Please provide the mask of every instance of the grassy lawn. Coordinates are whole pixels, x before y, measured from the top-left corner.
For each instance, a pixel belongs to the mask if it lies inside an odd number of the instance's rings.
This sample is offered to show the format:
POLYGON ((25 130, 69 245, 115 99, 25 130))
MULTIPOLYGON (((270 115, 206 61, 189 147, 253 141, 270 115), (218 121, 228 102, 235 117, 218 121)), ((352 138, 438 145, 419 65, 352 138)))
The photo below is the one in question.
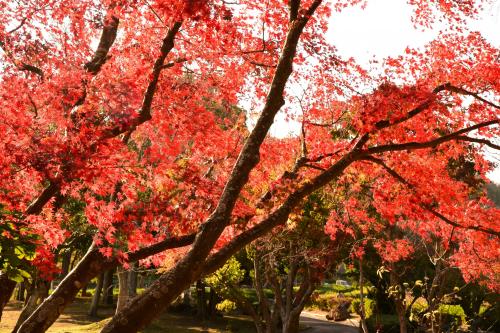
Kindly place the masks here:
MULTIPOLYGON (((224 332, 253 333, 255 330, 252 321, 248 318, 244 316, 227 316, 204 322, 199 321, 192 315, 173 313, 166 312, 141 333, 150 333, 169 332, 173 333, 202 332, 208 332, 213 333, 224 332)), ((106 324, 113 312, 112 307, 100 307, 99 312, 100 318, 91 318, 87 316, 87 310, 91 299, 86 297, 84 298, 79 298, 73 303, 47 332, 52 333, 95 333, 100 332, 101 328, 106 324)), ((19 315, 21 306, 20 302, 11 302, 5 309, 0 326, 0 333, 10 333, 19 315)))

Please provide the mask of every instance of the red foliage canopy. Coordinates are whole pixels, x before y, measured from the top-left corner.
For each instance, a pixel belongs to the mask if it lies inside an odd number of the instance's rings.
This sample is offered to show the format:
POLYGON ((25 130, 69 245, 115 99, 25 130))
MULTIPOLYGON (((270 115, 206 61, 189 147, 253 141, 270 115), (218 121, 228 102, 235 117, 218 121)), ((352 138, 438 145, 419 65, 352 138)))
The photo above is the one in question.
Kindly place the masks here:
MULTIPOLYGON (((156 0, 152 1, 32 0, 22 2, 0 1, 0 42, 2 64, 0 68, 0 202, 4 211, 21 213, 26 224, 43 237, 45 247, 54 247, 65 241, 67 215, 58 200, 70 198, 84 203, 87 222, 96 228, 95 241, 106 256, 139 248, 170 236, 196 231, 218 204, 231 172, 261 106, 276 103, 277 108, 302 122, 302 136, 284 139, 266 137, 260 148, 260 161, 244 184, 230 218, 231 222, 218 240, 219 249, 245 230, 256 226, 289 200, 296 206, 302 196, 329 183, 328 190, 347 183, 356 192, 369 179, 376 179, 371 192, 377 213, 391 223, 396 223, 425 237, 431 234, 447 239, 452 228, 460 247, 455 261, 467 277, 489 276, 489 285, 498 288, 500 213, 468 179, 454 175, 453 161, 473 162, 474 180, 484 179, 491 166, 484 160, 484 147, 500 149, 491 139, 498 137, 500 74, 497 49, 477 34, 466 31, 465 18, 477 14, 481 1, 409 1, 415 9, 415 23, 429 25, 437 18, 447 21, 451 28, 423 51, 410 50, 403 56, 386 60, 381 75, 370 75, 352 60, 340 59, 325 39, 330 13, 362 1, 255 1, 228 1, 156 0), (296 54, 281 48, 291 28, 306 22, 296 54), (283 97, 276 86, 287 83, 286 67, 279 67, 286 59, 293 61, 293 71, 283 97), (297 94, 299 85, 309 87, 297 94)), ((346 198, 345 207, 361 225, 376 223, 374 216, 367 216, 355 200, 346 198)), ((327 231, 335 232, 337 215, 327 231)))

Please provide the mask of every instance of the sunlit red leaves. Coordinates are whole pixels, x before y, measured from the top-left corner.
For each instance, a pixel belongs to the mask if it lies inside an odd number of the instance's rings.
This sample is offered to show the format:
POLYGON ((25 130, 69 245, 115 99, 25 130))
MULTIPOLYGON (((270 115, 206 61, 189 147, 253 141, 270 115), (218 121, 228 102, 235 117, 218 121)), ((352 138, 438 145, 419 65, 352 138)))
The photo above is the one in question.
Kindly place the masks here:
POLYGON ((56 274, 60 273, 60 269, 56 265, 55 260, 55 256, 51 250, 44 247, 39 247, 36 251, 35 257, 32 262, 35 267, 37 268, 41 278, 45 280, 51 281, 56 275, 56 274))
MULTIPOLYGON (((213 210, 249 131, 246 127, 261 110, 289 24, 286 2, 239 1, 237 6, 220 1, 158 0, 154 1, 26 1, 15 4, 0 0, 0 40, 3 46, 0 91, 0 154, 1 202, 4 207, 22 212, 50 181, 60 186, 61 194, 84 202, 87 222, 98 231, 94 238, 107 257, 128 249, 135 249, 172 235, 193 232, 213 210), (163 39, 174 21, 184 21, 160 76, 152 106, 152 119, 131 131, 125 144, 123 136, 111 138, 105 135, 112 128, 128 129, 137 118, 163 39), (118 36, 97 76, 86 71, 83 65, 90 60, 105 20, 112 14, 120 19, 118 36), (39 68, 44 76, 24 69, 23 62, 39 68)), ((274 208, 290 193, 342 157, 362 134, 371 132, 365 148, 385 144, 425 141, 469 125, 498 117, 497 109, 448 91, 432 94, 436 86, 448 82, 498 101, 499 80, 498 51, 478 34, 443 34, 424 51, 407 50, 407 55, 385 61, 383 75, 374 78, 352 60, 339 59, 325 38, 330 10, 341 10, 362 1, 337 1, 322 5, 303 32, 291 82, 284 97, 286 117, 305 122, 303 143, 299 138, 267 138, 261 148, 260 163, 251 174, 232 215, 232 225, 219 240, 220 246, 274 208), (285 177, 298 158, 307 153, 310 164, 301 168, 295 178, 285 177), (423 103, 429 103, 423 112, 404 122, 406 114, 423 103), (263 208, 258 205, 261 197, 269 191, 273 196, 263 208), (393 125, 379 132, 376 126, 381 120, 393 125)), ((452 229, 421 208, 428 204, 463 226, 481 225, 497 230, 497 223, 482 199, 469 203, 470 188, 448 175, 447 162, 467 153, 482 178, 488 167, 478 148, 452 141, 435 149, 379 155, 413 185, 412 190, 386 174, 381 167, 359 162, 337 184, 348 185, 350 193, 343 198, 344 211, 333 212, 326 231, 333 235, 338 229, 349 234, 380 232, 385 222, 403 226, 425 238, 431 234, 446 238, 452 229), (370 202, 362 198, 370 185, 370 202)), ((410 1, 415 7, 418 22, 428 25, 441 14, 458 21, 477 12, 476 1, 410 1)), ((61 244, 66 234, 61 226, 65 216, 50 213, 53 207, 50 203, 42 215, 28 219, 50 248, 61 244)), ((455 256, 470 263, 476 250, 491 263, 495 259, 484 252, 488 246, 498 248, 497 242, 474 231, 455 231, 457 240, 473 240, 475 245, 465 244, 455 256)), ((398 260, 397 253, 409 254, 406 245, 385 243, 379 246, 388 261, 398 260)), ((485 138, 498 135, 498 128, 480 131, 485 138)), ((299 18, 313 0, 302 1, 299 18)), ((478 274, 467 271, 471 278, 478 274)))

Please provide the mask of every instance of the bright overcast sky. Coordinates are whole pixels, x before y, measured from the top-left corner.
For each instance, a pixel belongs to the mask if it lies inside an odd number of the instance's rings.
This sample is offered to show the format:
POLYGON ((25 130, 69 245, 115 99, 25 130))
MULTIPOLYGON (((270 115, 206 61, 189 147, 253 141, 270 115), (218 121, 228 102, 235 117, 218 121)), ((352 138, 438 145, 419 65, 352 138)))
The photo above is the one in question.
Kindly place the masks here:
MULTIPOLYGON (((422 28, 416 29, 411 20, 412 11, 406 0, 370 0, 364 10, 357 6, 345 10, 340 13, 335 13, 331 19, 328 37, 330 41, 338 50, 338 54, 343 57, 353 57, 361 64, 368 65, 369 60, 374 58, 380 60, 388 56, 397 56, 404 53, 406 47, 421 47, 436 37, 439 32, 439 28, 423 31, 422 28)), ((483 11, 478 20, 470 22, 470 29, 480 31, 483 36, 496 47, 500 47, 500 0, 496 0, 483 11)), ((273 135, 282 136, 296 130, 297 124, 284 125, 279 116, 272 131, 273 135)), ((495 182, 500 183, 500 166, 488 176, 495 182)), ((500 164, 500 153, 490 153, 490 159, 500 164)))
MULTIPOLYGON (((436 37, 440 29, 422 31, 422 27, 416 30, 411 21, 412 10, 405 0, 369 0, 365 10, 363 10, 358 6, 350 8, 333 15, 330 25, 329 37, 331 42, 337 47, 340 55, 355 58, 362 63, 367 63, 374 55, 378 60, 388 56, 396 56, 402 54, 407 46, 414 47, 422 46, 436 37)), ((471 29, 480 31, 485 38, 495 46, 500 47, 500 0, 496 0, 485 9, 478 20, 470 23, 471 29)))

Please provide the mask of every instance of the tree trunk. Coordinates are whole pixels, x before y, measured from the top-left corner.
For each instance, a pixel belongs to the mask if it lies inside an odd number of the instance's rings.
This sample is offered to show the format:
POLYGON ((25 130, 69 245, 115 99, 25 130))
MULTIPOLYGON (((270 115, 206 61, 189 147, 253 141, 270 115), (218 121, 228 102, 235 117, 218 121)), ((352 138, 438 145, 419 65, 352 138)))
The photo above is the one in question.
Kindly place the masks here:
POLYGON ((9 301, 13 293, 16 286, 16 282, 8 278, 7 275, 0 271, 0 321, 2 316, 3 310, 6 305, 9 301))
POLYGON ((206 309, 205 284, 202 280, 198 280, 196 283, 197 299, 197 317, 203 321, 205 321, 207 316, 206 309))
POLYGON ((400 285, 399 280, 396 274, 394 265, 393 267, 392 265, 390 273, 390 282, 393 287, 397 286, 399 290, 397 294, 393 296, 395 305, 396 311, 398 318, 400 329, 400 333, 407 333, 407 328, 406 311, 405 300, 406 296, 403 287, 400 285))
POLYGON ((88 285, 86 284, 82 287, 81 292, 81 296, 84 297, 88 297, 89 295, 87 291, 87 287, 88 285))
POLYGON ((129 297, 135 297, 137 294, 137 286, 138 276, 137 267, 137 263, 136 263, 129 265, 131 266, 129 271, 128 282, 128 289, 129 297))
POLYGON ((218 297, 213 287, 210 287, 210 291, 208 303, 208 314, 210 318, 214 318, 216 314, 216 306, 218 302, 218 297))
POLYGON ((230 293, 232 298, 237 304, 238 308, 246 312, 252 319, 256 329, 256 333, 275 333, 267 330, 266 323, 262 319, 262 314, 257 312, 254 308, 252 303, 249 299, 245 298, 236 285, 229 284, 230 293))
POLYGON ((282 332, 283 333, 298 333, 299 329, 300 319, 300 312, 296 313, 291 312, 283 321, 282 332))
MULTIPOLYGON (((157 279, 149 289, 133 300, 103 328, 102 333, 135 333, 148 324, 158 315, 194 281, 198 280, 202 275, 208 273, 204 269, 204 263, 222 233, 231 220, 233 210, 243 188, 247 184, 250 173, 259 162, 260 154, 260 147, 267 135, 276 114, 285 103, 283 95, 287 81, 293 70, 293 62, 301 34, 310 17, 320 5, 320 1, 314 1, 308 11, 308 15, 304 15, 297 19, 291 24, 282 49, 282 53, 272 80, 266 101, 258 120, 240 152, 218 202, 214 210, 200 227, 195 240, 190 250, 174 267, 157 279)), ((271 214, 273 221, 286 220, 292 208, 297 205, 304 196, 330 181, 330 177, 336 177, 339 171, 352 162, 352 155, 338 162, 325 173, 314 181, 301 187, 300 193, 291 197, 278 209, 271 214)), ((175 37, 183 22, 175 22, 167 34, 161 48, 168 51, 173 48, 175 37)), ((157 61, 163 62, 164 58, 159 57, 157 61)))
POLYGON ((183 293, 183 305, 187 308, 189 308, 191 305, 191 286, 187 288, 186 289, 183 293))
MULTIPOLYGON (((266 333, 274 333, 275 329, 275 324, 272 318, 271 310, 266 296, 264 292, 263 286, 264 282, 264 278, 261 265, 262 265, 261 257, 260 253, 256 252, 253 259, 254 273, 253 284, 257 294, 258 302, 260 309, 260 318, 257 319, 256 325, 261 326, 263 321, 265 323, 265 327, 266 333)), ((255 315, 256 318, 259 316, 255 315)), ((248 306, 252 306, 251 304, 248 306)))
POLYGON ((67 305, 71 303, 83 286, 100 273, 106 266, 110 264, 99 252, 93 245, 78 264, 59 284, 53 292, 33 313, 19 328, 17 333, 32 333, 45 332, 59 316, 67 305))
POLYGON ((406 311, 404 303, 400 298, 396 299, 395 300, 395 305, 399 323, 400 329, 400 333, 407 333, 407 328, 406 311))
POLYGON ((114 269, 110 269, 104 273, 103 292, 103 300, 106 305, 113 305, 113 291, 114 287, 113 282, 114 269))
POLYGON ((63 279, 69 272, 69 267, 70 269, 72 251, 70 250, 66 250, 62 256, 62 262, 60 278, 63 279))
POLYGON ((279 307, 276 304, 272 307, 270 320, 271 321, 267 322, 265 327, 266 333, 275 333, 277 330, 279 325, 280 317, 280 311, 279 307))
POLYGON ((366 322, 366 318, 364 300, 364 285, 362 260, 360 258, 359 263, 359 271, 360 275, 359 277, 360 297, 360 314, 361 320, 360 318, 360 323, 362 330, 364 333, 368 333, 368 330, 366 322))
POLYGON ((427 298, 428 307, 427 311, 430 315, 428 320, 431 321, 427 325, 433 333, 438 333, 440 329, 440 318, 434 314, 434 311, 438 309, 441 300, 442 294, 440 293, 442 286, 442 281, 447 268, 444 265, 442 260, 437 260, 435 267, 435 273, 430 290, 428 293, 427 298))
MULTIPOLYGON (((305 305, 310 298, 315 288, 312 275, 313 270, 306 261, 301 264, 295 261, 297 257, 292 260, 289 271, 287 275, 285 309, 282 309, 282 333, 296 333, 299 331, 300 315, 305 305), (302 267, 304 272, 299 289, 295 293, 294 286, 299 268, 302 267)), ((275 290, 275 297, 279 297, 275 290)))
POLYGON ((88 315, 92 317, 97 317, 99 303, 101 296, 103 286, 104 274, 105 273, 101 273, 98 278, 97 280, 97 284, 95 290, 89 310, 88 315))
POLYGON ((18 301, 25 301, 25 282, 21 282, 19 285, 16 297, 17 302, 18 301))
POLYGON ((117 303, 116 312, 119 312, 127 303, 130 297, 129 290, 129 280, 130 272, 122 267, 119 267, 117 271, 118 280, 119 286, 119 290, 117 303))
POLYGON ((32 290, 26 304, 23 308, 12 332, 16 332, 19 328, 24 322, 27 319, 32 315, 38 306, 48 295, 50 283, 47 281, 38 279, 38 281, 34 281, 32 286, 32 290))
MULTIPOLYGON (((119 263, 117 258, 109 259, 103 256, 93 243, 87 252, 77 265, 61 282, 49 297, 38 307, 30 318, 19 328, 18 333, 37 333, 44 332, 55 322, 67 305, 69 305, 75 298, 80 289, 91 280, 96 277, 101 273, 117 267, 119 263)), ((193 243, 194 235, 188 235, 170 238, 129 254, 130 261, 136 261, 168 249, 180 247, 193 243)), ((112 303, 112 292, 111 294, 111 305, 112 303)))

